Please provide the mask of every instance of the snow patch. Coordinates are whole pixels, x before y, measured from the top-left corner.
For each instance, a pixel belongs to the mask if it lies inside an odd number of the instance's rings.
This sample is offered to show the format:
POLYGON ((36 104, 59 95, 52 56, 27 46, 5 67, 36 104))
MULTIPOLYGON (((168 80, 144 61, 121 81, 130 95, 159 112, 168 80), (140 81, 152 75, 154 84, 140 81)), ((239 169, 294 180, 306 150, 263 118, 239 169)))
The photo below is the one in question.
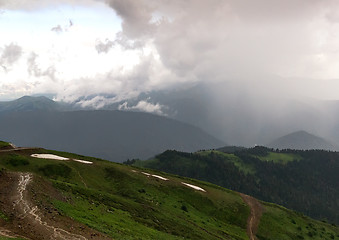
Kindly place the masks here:
POLYGON ((162 177, 162 176, 150 174, 145 172, 140 172, 143 174, 149 177, 150 176, 160 179, 166 181, 170 180, 169 179, 162 177))
POLYGON ((73 159, 72 160, 74 161, 86 164, 93 164, 93 162, 83 160, 73 159))
POLYGON ((32 154, 31 157, 45 159, 49 159, 63 161, 67 161, 71 160, 85 164, 93 164, 93 162, 82 160, 76 159, 72 159, 59 156, 52 154, 32 154))
POLYGON ((51 159, 55 160, 66 161, 70 159, 68 158, 61 157, 53 154, 52 154, 32 154, 31 157, 46 159, 51 159))
POLYGON ((197 190, 201 191, 206 192, 204 189, 194 185, 182 182, 181 181, 182 184, 194 189, 197 190))
POLYGON ((168 179, 158 175, 150 175, 153 177, 166 181, 170 180, 168 179))

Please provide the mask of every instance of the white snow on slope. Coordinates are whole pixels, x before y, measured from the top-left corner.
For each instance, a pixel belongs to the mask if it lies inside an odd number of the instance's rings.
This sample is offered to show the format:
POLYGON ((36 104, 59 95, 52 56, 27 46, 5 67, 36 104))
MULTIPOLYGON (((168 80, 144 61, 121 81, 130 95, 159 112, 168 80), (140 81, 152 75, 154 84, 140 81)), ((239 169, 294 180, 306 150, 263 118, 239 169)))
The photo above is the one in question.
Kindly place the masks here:
POLYGON ((182 182, 181 183, 187 186, 196 190, 197 190, 201 191, 206 192, 204 189, 194 185, 182 182))
POLYGON ((93 162, 83 160, 73 159, 63 157, 52 154, 32 154, 31 157, 46 159, 50 159, 62 161, 67 161, 71 160, 82 163, 87 164, 93 164, 93 162))

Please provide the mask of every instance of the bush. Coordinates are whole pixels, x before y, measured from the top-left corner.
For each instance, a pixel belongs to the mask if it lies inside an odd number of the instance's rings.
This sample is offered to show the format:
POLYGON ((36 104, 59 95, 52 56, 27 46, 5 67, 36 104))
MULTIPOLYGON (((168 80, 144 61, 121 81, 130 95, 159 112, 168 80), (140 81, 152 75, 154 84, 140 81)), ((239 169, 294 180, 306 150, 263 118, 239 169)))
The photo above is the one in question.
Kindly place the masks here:
POLYGON ((181 210, 182 210, 186 212, 188 212, 188 210, 186 206, 184 205, 181 206, 181 210))
POLYGON ((40 170, 46 177, 55 178, 60 177, 67 178, 69 177, 72 170, 71 168, 64 164, 60 163, 61 164, 49 164, 43 167, 39 168, 39 172, 40 170))
POLYGON ((23 157, 18 155, 14 155, 7 161, 7 165, 8 164, 14 167, 20 166, 24 166, 29 165, 29 161, 23 157))

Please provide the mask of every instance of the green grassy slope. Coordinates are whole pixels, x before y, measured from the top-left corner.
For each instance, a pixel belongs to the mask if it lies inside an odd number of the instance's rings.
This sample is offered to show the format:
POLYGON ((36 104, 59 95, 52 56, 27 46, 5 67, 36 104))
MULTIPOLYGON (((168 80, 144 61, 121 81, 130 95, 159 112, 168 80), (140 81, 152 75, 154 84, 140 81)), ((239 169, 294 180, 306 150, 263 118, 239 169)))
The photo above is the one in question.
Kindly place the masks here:
POLYGON ((246 223, 250 210, 237 193, 220 188, 210 184, 190 179, 186 179, 152 171, 147 173, 160 175, 169 179, 168 181, 145 175, 140 171, 147 171, 106 161, 80 156, 41 149, 37 151, 29 150, 6 153, 0 153, 0 169, 4 168, 9 171, 32 172, 45 178, 52 182, 54 187, 63 193, 69 201, 64 201, 53 199, 49 200, 62 214, 110 236, 115 239, 241 239, 247 239, 246 230, 246 223), (94 161, 93 166, 70 161, 59 161, 33 158, 29 155, 33 153, 56 153, 61 156, 94 161), (206 192, 197 191, 181 184, 181 181, 202 187, 206 192))
POLYGON ((211 182, 220 186, 251 195, 262 200, 279 204, 320 220, 326 220, 334 223, 339 224, 339 190, 337 186, 339 179, 339 154, 335 152, 319 151, 295 151, 291 150, 279 151, 275 151, 262 147, 258 147, 250 149, 244 149, 240 151, 232 153, 228 153, 217 151, 203 151, 195 153, 188 153, 173 151, 167 151, 157 156, 153 160, 130 162, 130 164, 141 167, 145 167, 193 178, 211 182))
MULTIPOLYGON (((62 214, 106 234, 115 239, 248 239, 246 232, 247 219, 250 213, 250 209, 243 201, 238 193, 228 190, 206 182, 176 176, 158 171, 128 166, 83 156, 40 149, 38 150, 27 150, 12 152, 0 152, 0 169, 7 171, 32 172, 35 176, 52 182, 54 188, 61 192, 64 198, 60 199, 51 198, 43 201, 48 202, 62 214), (31 158, 31 153, 52 153, 61 156, 93 161, 92 165, 84 164, 72 161, 61 161, 31 158), (203 188, 206 192, 198 191, 183 185, 182 181, 203 188), (145 173, 161 176, 168 179, 168 182, 153 176, 145 175, 145 173)), ((262 217, 263 221, 259 228, 258 236, 262 239, 298 239, 299 234, 305 239, 309 239, 305 228, 311 224, 316 229, 325 233, 327 238, 320 238, 320 233, 311 239, 331 239, 331 236, 339 237, 339 229, 328 224, 316 221, 275 205, 265 204, 265 211, 262 217), (283 223, 290 223, 292 218, 296 223, 296 227, 301 226, 302 232, 294 231, 293 226, 285 232, 278 227, 283 223)), ((5 221, 11 221, 11 217, 1 214, 2 218, 9 218, 5 221)))

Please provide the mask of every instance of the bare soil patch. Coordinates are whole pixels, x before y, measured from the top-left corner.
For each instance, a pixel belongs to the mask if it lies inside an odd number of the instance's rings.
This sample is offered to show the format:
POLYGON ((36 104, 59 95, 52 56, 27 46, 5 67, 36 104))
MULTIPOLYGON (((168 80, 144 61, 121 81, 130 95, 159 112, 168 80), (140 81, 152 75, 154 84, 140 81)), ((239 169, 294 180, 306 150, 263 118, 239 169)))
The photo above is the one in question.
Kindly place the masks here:
POLYGON ((263 207, 258 200, 250 196, 240 193, 241 196, 244 202, 250 207, 251 211, 249 218, 248 216, 247 225, 247 236, 248 234, 250 240, 257 240, 257 239, 256 235, 260 220, 261 217, 263 212, 263 207))

